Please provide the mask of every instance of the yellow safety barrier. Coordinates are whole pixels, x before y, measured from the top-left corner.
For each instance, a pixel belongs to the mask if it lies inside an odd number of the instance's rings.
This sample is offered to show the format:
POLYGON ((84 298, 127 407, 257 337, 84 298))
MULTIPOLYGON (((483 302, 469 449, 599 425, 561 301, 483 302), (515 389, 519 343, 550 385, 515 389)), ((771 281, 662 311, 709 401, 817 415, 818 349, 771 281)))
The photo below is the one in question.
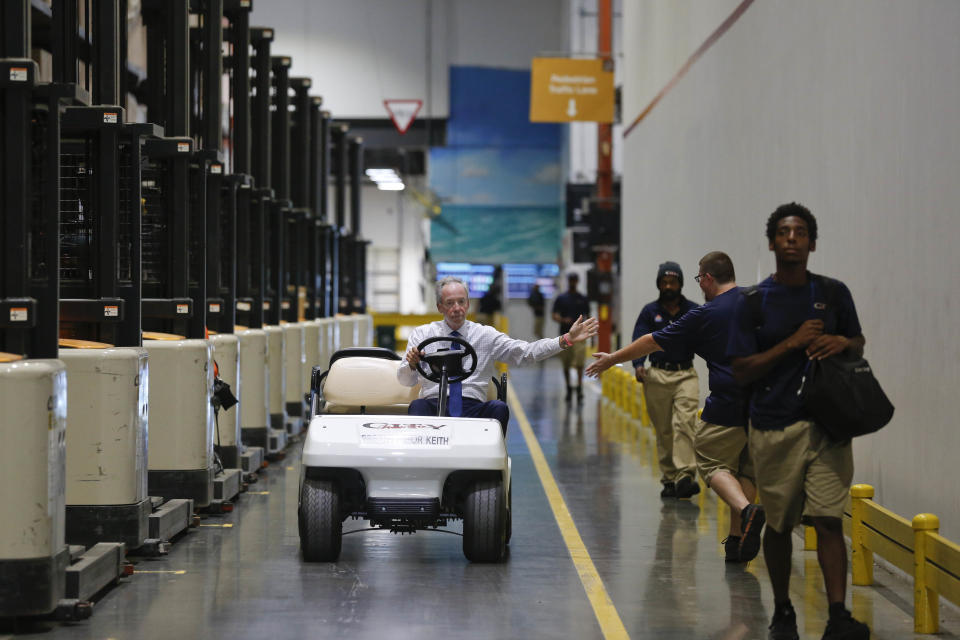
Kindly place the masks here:
POLYGON ((854 585, 873 585, 873 555, 877 555, 914 577, 914 629, 916 633, 937 633, 939 629, 939 598, 943 597, 960 606, 960 546, 939 535, 939 519, 933 514, 919 514, 910 521, 873 502, 874 490, 870 485, 858 484, 851 487, 851 558, 854 585))
POLYGON ((642 383, 637 381, 633 369, 628 367, 615 366, 608 369, 600 375, 601 395, 609 400, 633 419, 638 420, 642 426, 652 426, 647 409, 642 383))

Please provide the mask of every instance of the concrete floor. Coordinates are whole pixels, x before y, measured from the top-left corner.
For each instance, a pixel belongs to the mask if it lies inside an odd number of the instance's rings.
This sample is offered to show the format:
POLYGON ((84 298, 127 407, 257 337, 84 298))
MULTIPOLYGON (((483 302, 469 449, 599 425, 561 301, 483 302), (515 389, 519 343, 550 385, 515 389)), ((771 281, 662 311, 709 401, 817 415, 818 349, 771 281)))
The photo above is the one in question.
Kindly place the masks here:
MULTIPOLYGON (((298 452, 293 448, 284 462, 272 464, 229 515, 208 518, 174 544, 168 557, 137 561, 137 573, 100 597, 91 619, 77 623, 20 622, 0 628, 0 639, 9 636, 57 639, 248 638, 600 638, 605 637, 572 560, 514 414, 507 440, 513 463, 513 534, 508 561, 501 565, 472 565, 463 558, 459 535, 427 532, 401 536, 377 530, 346 535, 339 563, 306 565, 300 559, 296 516, 298 452)), ((558 363, 512 371, 513 384, 573 520, 618 617, 630 637, 658 639, 764 639, 773 601, 762 560, 742 566, 725 566, 722 553, 726 514, 708 491, 690 501, 661 501, 652 434, 598 400, 599 387, 590 382, 581 408, 564 404, 558 363)), ((878 587, 853 587, 847 599, 856 616, 868 622, 879 640, 912 638, 912 592, 909 583, 878 568, 878 587)), ((792 593, 802 638, 819 638, 824 628, 825 604, 815 552, 803 552, 797 538, 792 593)), ((957 638, 960 621, 954 609, 943 606, 943 638, 957 638)), ((363 522, 346 521, 345 530, 363 529, 363 522)))

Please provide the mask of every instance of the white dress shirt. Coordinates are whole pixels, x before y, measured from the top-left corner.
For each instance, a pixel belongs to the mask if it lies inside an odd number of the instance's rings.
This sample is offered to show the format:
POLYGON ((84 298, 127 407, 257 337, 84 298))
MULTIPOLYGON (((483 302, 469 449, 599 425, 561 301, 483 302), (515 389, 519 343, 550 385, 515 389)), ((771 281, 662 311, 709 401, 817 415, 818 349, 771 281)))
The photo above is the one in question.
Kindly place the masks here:
MULTIPOLYGON (((532 342, 514 339, 490 326, 467 321, 457 330, 462 339, 471 344, 476 352, 478 361, 475 372, 468 378, 462 381, 462 397, 486 401, 490 379, 494 374, 496 361, 512 365, 523 365, 539 361, 558 354, 562 349, 557 337, 543 339, 532 342)), ((435 398, 439 396, 439 384, 423 378, 415 369, 410 369, 405 357, 398 370, 398 379, 402 385, 413 387, 418 381, 422 384, 419 398, 435 398)), ((449 336, 453 331, 444 319, 417 327, 411 333, 408 339, 409 347, 415 347, 428 338, 438 336, 449 336)), ((438 350, 450 348, 450 343, 439 341, 426 346, 425 353, 432 353, 438 350)), ((465 357, 464 366, 470 365, 470 359, 465 357)))

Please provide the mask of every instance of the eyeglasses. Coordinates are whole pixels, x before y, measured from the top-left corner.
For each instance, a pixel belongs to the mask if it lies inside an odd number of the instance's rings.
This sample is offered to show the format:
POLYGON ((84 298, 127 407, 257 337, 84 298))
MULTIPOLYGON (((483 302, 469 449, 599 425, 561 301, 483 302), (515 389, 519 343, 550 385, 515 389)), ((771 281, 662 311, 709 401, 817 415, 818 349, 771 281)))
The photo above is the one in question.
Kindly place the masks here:
POLYGON ((694 280, 698 283, 700 283, 702 278, 711 275, 707 273, 702 273, 694 277, 694 280))

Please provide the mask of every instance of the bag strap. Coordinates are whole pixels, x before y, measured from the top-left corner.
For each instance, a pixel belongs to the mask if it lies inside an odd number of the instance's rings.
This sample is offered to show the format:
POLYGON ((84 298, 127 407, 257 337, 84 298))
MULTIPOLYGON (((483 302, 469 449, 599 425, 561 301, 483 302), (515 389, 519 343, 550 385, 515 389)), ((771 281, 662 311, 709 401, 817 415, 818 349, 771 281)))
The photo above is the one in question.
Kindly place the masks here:
POLYGON ((755 328, 763 325, 763 312, 762 307, 763 301, 761 292, 758 285, 753 285, 741 288, 741 294, 745 297, 747 308, 749 312, 755 328))
POLYGON ((811 281, 812 285, 818 287, 822 290, 826 307, 826 311, 833 314, 839 320, 840 284, 838 280, 825 276, 817 274, 812 274, 811 281))

